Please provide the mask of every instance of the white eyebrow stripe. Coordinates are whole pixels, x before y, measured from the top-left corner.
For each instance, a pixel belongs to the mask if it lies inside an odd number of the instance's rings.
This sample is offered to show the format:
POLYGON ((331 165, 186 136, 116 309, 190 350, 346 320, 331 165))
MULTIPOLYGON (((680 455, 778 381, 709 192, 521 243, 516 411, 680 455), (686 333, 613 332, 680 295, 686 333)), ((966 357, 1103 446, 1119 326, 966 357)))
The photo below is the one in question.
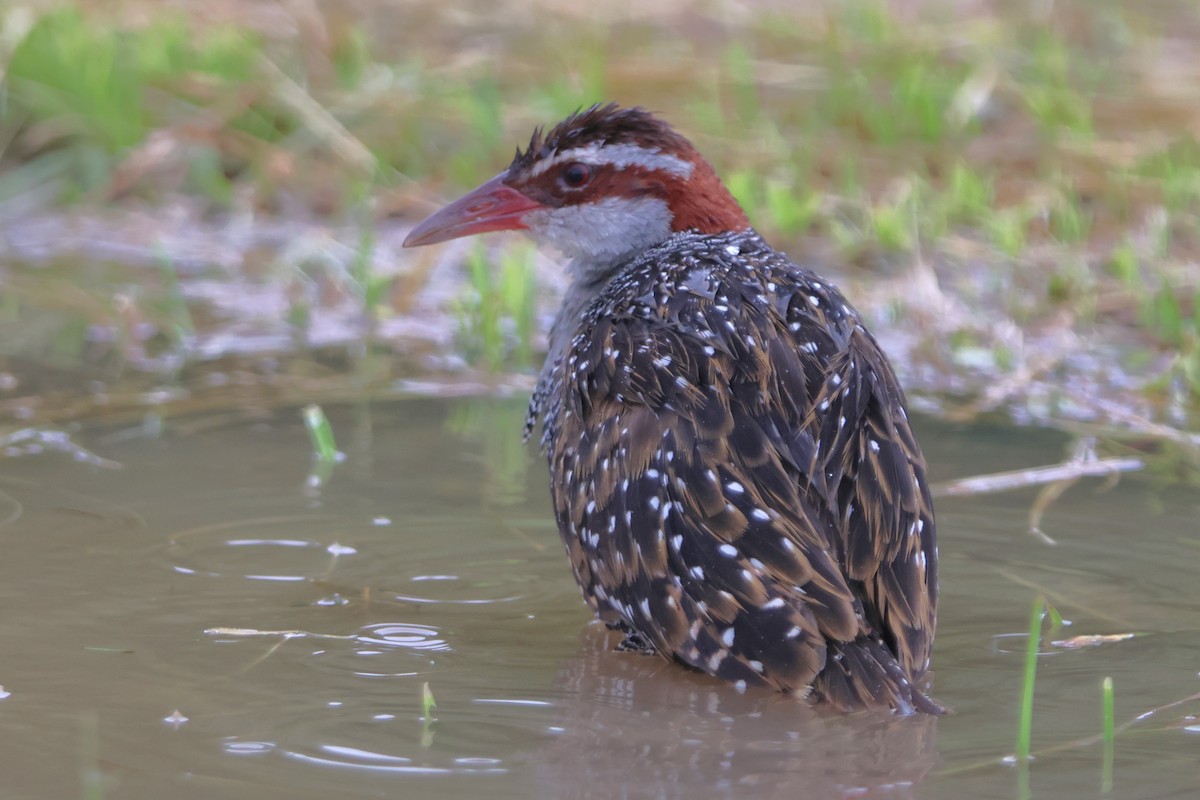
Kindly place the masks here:
POLYGON ((630 143, 602 145, 594 144, 561 152, 551 158, 535 164, 529 173, 531 177, 535 177, 560 164, 570 162, 578 162, 594 166, 611 166, 621 169, 631 166, 638 166, 653 170, 668 172, 686 179, 690 177, 695 167, 692 163, 673 155, 661 152, 658 148, 646 148, 630 143))

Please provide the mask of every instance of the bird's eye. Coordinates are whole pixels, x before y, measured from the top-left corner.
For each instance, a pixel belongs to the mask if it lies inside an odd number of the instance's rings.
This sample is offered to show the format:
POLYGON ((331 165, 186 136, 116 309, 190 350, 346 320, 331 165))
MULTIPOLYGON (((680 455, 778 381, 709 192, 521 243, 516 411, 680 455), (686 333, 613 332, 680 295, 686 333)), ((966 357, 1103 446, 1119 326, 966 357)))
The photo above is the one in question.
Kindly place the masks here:
POLYGON ((587 184, 591 177, 591 171, 588 165, 577 162, 573 162, 566 167, 562 173, 562 181, 566 187, 575 189, 580 188, 587 184))

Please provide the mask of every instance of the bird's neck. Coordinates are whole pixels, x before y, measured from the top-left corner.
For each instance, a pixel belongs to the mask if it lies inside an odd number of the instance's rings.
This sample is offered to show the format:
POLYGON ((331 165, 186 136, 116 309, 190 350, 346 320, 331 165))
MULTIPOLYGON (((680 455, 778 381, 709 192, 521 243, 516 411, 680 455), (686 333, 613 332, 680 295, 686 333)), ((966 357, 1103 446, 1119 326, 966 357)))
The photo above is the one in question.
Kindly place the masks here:
POLYGON ((626 258, 615 263, 592 261, 575 258, 567 268, 570 279, 554 321, 550 329, 546 366, 549 370, 560 358, 564 357, 578 326, 589 306, 630 259, 626 258))
POLYGON ((752 229, 748 217, 708 162, 693 150, 685 155, 695 168, 687 179, 663 178, 662 183, 667 192, 665 201, 648 202, 642 221, 645 228, 637 237, 624 237, 633 247, 597 248, 596 252, 577 252, 567 269, 571 280, 550 334, 547 370, 566 353, 571 339, 590 303, 625 266, 642 254, 688 232, 705 235, 740 232, 752 229), (665 213, 664 218, 656 219, 659 208, 665 213))
POLYGON ((672 228, 673 232, 692 231, 707 234, 715 234, 741 231, 750 228, 750 222, 743 209, 706 160, 695 152, 691 158, 694 168, 687 182, 668 183, 668 205, 672 213, 672 228))
POLYGON ((647 250, 662 244, 675 235, 686 232, 714 235, 749 230, 750 224, 744 211, 707 161, 693 151, 687 156, 692 169, 686 178, 666 172, 655 173, 653 177, 630 178, 625 193, 590 202, 576 214, 557 212, 540 226, 542 237, 573 257, 568 267, 572 280, 584 289, 602 286, 628 262, 647 250), (657 189, 654 193, 639 194, 637 190, 653 184, 657 189))

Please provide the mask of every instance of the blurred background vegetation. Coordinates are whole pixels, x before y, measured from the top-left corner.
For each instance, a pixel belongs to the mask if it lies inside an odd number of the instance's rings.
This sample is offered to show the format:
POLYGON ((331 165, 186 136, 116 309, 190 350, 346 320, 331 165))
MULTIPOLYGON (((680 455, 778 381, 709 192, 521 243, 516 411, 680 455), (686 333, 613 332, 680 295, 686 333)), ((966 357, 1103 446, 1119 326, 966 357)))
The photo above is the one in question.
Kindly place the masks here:
POLYGON ((7 0, 0 8, 0 414, 8 426, 305 402, 405 391, 468 392, 528 387, 562 277, 553 260, 514 235, 401 252, 406 229, 441 202, 501 170, 533 128, 602 99, 658 110, 697 142, 771 241, 839 281, 893 355, 916 406, 957 418, 992 413, 1184 444, 1195 462, 1195 409, 1200 390, 1200 10, 1193 0, 1003 0, 610 2, 584 5, 557 0, 397 1, 236 0, 7 0))

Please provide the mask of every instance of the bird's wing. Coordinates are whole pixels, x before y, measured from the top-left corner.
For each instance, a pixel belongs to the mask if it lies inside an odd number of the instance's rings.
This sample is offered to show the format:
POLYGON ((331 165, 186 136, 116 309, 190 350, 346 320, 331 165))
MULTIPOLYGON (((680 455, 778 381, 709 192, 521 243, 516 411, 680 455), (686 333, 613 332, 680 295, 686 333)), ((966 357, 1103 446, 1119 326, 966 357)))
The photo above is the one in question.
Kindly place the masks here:
POLYGON ((679 293, 664 315, 598 319, 567 365, 568 401, 551 456, 556 512, 576 572, 596 610, 626 619, 657 648, 720 677, 798 689, 810 683, 826 661, 826 641, 851 642, 875 626, 907 665, 926 657, 932 626, 932 593, 914 584, 921 576, 909 568, 912 540, 904 538, 926 502, 920 458, 905 420, 895 418, 895 381, 873 342, 865 334, 843 337, 814 314, 814 304, 780 284, 773 299, 752 291, 679 293))
MULTIPOLYGON (((838 488, 839 528, 844 541, 846 574, 861 596, 869 625, 880 633, 910 677, 919 676, 928 668, 936 621, 937 559, 935 523, 925 463, 907 418, 903 394, 890 367, 873 338, 860 328, 852 337, 841 366, 852 366, 845 381, 854 383, 850 396, 857 393, 861 398, 852 404, 844 401, 838 415, 847 415, 846 427, 853 431, 840 460, 841 478, 838 488)), ((822 424, 822 438, 835 437, 827 417, 822 424)), ((831 397, 839 388, 827 385, 820 396, 831 397)), ((827 463, 826 474, 838 471, 827 463)))

